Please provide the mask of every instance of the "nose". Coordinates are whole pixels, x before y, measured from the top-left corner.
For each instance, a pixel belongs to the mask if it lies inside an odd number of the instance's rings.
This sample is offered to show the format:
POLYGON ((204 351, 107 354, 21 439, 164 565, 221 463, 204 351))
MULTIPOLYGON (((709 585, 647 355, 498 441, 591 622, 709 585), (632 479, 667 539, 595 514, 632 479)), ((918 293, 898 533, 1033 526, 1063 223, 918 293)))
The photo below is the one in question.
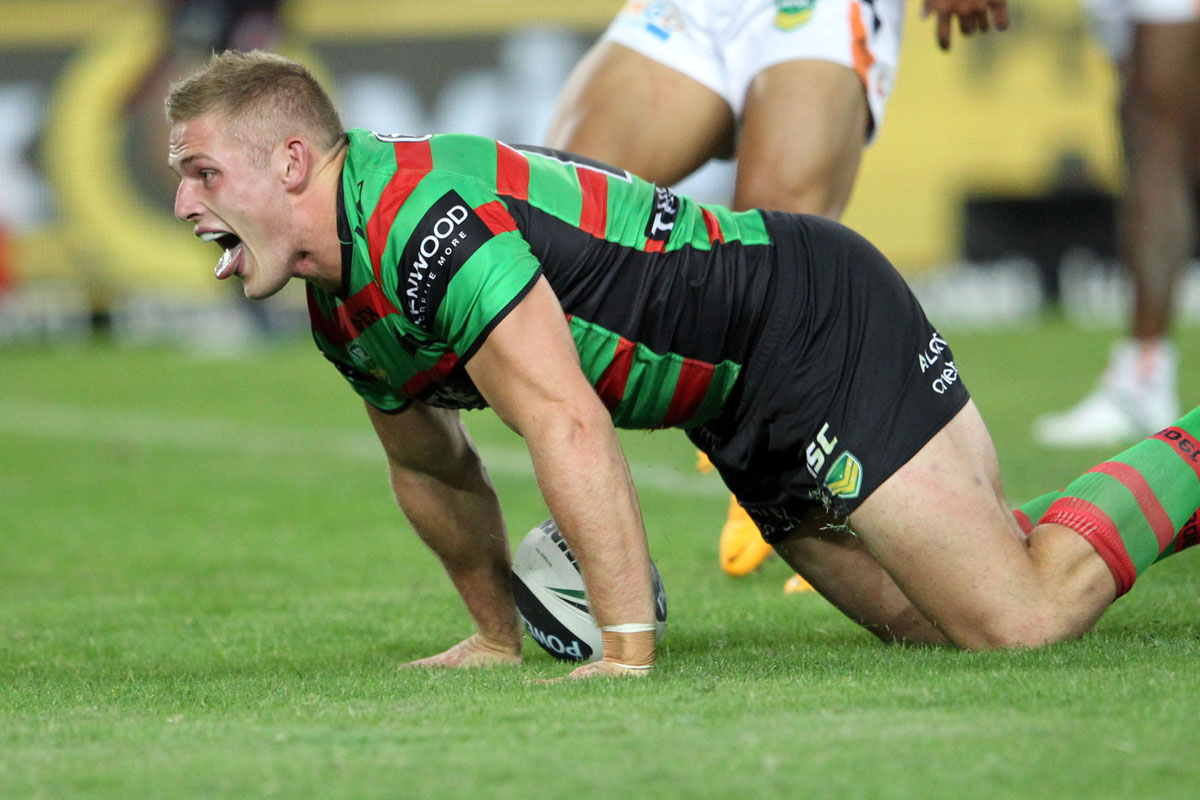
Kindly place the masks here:
POLYGON ((187 180, 181 180, 175 196, 174 212, 176 217, 182 221, 190 221, 195 219, 200 213, 192 191, 189 190, 189 185, 187 180))

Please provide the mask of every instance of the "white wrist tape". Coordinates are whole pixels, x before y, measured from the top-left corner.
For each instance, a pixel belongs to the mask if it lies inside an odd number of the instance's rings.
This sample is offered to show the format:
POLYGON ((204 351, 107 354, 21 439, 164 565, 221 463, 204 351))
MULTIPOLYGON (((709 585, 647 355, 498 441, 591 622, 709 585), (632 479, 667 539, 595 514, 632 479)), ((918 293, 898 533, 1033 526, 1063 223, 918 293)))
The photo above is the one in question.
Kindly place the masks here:
POLYGON ((657 630, 655 623, 626 623, 616 625, 604 626, 600 629, 605 632, 626 634, 629 633, 643 633, 657 630))

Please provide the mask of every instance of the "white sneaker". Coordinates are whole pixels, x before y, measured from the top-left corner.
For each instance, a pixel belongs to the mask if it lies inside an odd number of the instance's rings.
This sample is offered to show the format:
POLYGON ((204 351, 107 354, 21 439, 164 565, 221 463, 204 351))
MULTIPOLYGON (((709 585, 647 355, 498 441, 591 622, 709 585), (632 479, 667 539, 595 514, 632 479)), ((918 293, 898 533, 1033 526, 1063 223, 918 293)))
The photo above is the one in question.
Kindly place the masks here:
POLYGON ((1176 385, 1177 357, 1174 346, 1165 339, 1152 344, 1124 338, 1113 345, 1108 365, 1097 388, 1074 407, 1062 412, 1045 414, 1035 419, 1033 433, 1035 441, 1040 445, 1059 448, 1119 445, 1149 436, 1174 422, 1181 415, 1176 385))

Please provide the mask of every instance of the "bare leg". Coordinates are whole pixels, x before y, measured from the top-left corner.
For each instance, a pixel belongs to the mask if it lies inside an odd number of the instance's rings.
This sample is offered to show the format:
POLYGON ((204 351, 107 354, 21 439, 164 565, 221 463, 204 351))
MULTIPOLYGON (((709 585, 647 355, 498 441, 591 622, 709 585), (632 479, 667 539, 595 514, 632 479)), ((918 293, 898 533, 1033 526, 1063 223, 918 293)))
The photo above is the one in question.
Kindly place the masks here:
POLYGON ((1136 291, 1132 335, 1141 340, 1161 339, 1169 334, 1173 290, 1183 265, 1194 250, 1196 226, 1194 156, 1200 133, 1200 22, 1182 24, 1138 25, 1126 73, 1121 117, 1129 183, 1120 210, 1120 256, 1132 271, 1136 291))
POLYGON ((1084 537, 1059 525, 1040 525, 1026 540, 1003 498, 994 448, 974 404, 969 404, 911 460, 874 492, 850 517, 851 525, 907 597, 955 644, 970 649, 1036 645, 1078 637, 1090 629, 1116 596, 1116 585, 1108 566, 1084 537))
POLYGON ((708 87, 627 47, 609 42, 600 42, 585 55, 566 83, 547 134, 547 145, 605 161, 661 185, 673 185, 714 157, 730 152, 735 122, 728 104, 708 87))
POLYGON ((798 531, 775 545, 776 552, 834 606, 885 642, 948 643, 946 638, 909 600, 856 536, 820 509, 814 509, 800 526, 798 531))
POLYGON ((1118 210, 1118 252, 1133 277, 1134 295, 1131 337, 1115 344, 1099 387, 1071 410, 1040 417, 1034 427, 1035 440, 1050 446, 1110 445, 1138 439, 1172 422, 1179 414, 1176 354, 1169 338, 1173 296, 1184 265, 1195 249, 1197 220, 1195 195, 1197 151, 1200 141, 1200 22, 1136 26, 1131 54, 1123 67, 1123 91, 1120 117, 1126 156, 1127 186, 1118 210))
POLYGON ((735 201, 737 208, 762 208, 839 218, 848 202, 860 162, 869 118, 862 82, 851 69, 831 62, 803 60, 774 65, 756 76, 747 93, 742 130, 737 153, 739 162, 735 201))

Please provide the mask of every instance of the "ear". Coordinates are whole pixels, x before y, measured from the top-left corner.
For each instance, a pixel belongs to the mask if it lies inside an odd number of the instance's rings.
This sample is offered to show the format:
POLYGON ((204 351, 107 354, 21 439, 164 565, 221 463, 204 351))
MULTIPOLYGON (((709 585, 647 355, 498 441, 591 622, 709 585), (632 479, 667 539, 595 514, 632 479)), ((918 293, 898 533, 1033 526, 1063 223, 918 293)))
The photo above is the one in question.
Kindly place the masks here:
POLYGON ((307 142, 302 137, 292 137, 287 140, 281 149, 281 177, 286 190, 293 191, 303 188, 308 176, 312 163, 312 152, 307 142))

